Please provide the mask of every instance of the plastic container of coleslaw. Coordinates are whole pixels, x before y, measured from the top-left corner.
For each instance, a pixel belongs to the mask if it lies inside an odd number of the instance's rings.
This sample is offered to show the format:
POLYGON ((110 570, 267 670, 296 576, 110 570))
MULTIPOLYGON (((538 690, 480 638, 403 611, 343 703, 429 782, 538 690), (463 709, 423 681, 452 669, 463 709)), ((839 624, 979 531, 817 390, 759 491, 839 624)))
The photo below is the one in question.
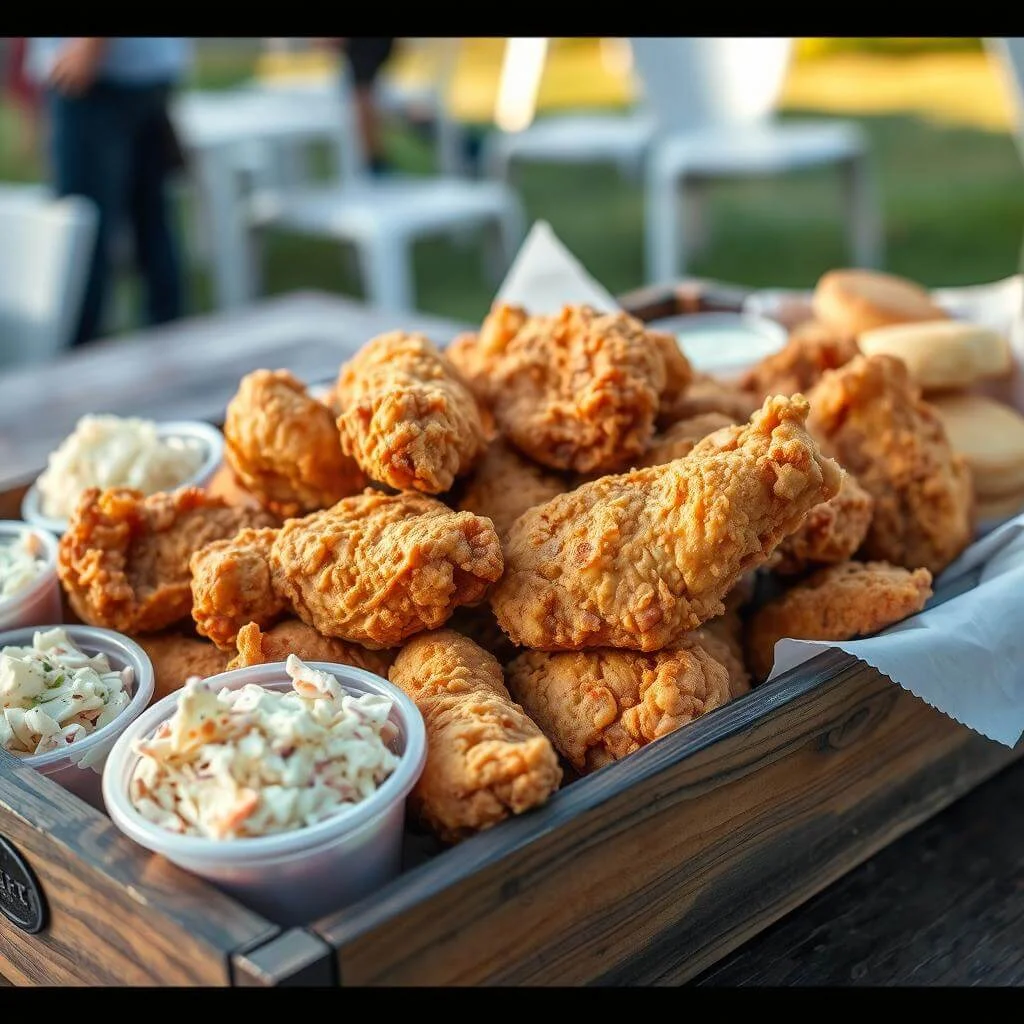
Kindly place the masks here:
POLYGON ((106 760, 120 735, 142 714, 152 697, 154 690, 154 674, 151 662, 143 649, 131 639, 111 630, 93 627, 56 623, 0 632, 0 649, 9 646, 32 646, 34 633, 56 628, 64 629, 70 641, 87 654, 105 653, 113 668, 131 667, 133 671, 132 696, 130 702, 113 721, 63 749, 17 758, 21 763, 29 765, 98 809, 103 810, 102 775, 106 760))
POLYGON ((56 568, 57 554, 57 541, 49 531, 31 527, 20 521, 0 521, 0 544, 15 543, 24 531, 28 531, 38 540, 46 566, 31 582, 18 592, 0 600, 0 630, 16 629, 37 622, 60 622, 63 616, 60 591, 56 568))
MULTIPOLYGON (((202 445, 203 460, 196 472, 183 479, 177 486, 181 487, 190 486, 205 487, 220 467, 224 449, 224 439, 220 431, 212 425, 201 421, 171 421, 156 423, 157 435, 162 438, 181 438, 202 445)), ((42 499, 36 480, 24 495, 21 508, 22 517, 26 522, 60 536, 65 532, 68 526, 68 519, 48 516, 43 512, 42 499)))
MULTIPOLYGON (((370 693, 386 696, 394 702, 389 717, 399 733, 388 747, 400 757, 397 767, 369 797, 313 825, 271 835, 221 840, 176 834, 149 821, 134 808, 129 797, 129 785, 140 757, 133 748, 137 741, 152 734, 177 709, 178 693, 158 702, 121 734, 107 761, 103 779, 103 795, 109 815, 120 830, 140 845, 214 884, 269 919, 283 926, 298 925, 343 907, 374 891, 400 872, 406 797, 422 773, 426 758, 425 723, 414 703, 400 690, 374 674, 351 666, 320 662, 306 662, 309 667, 331 673, 345 690, 355 696, 370 693)), ((275 690, 288 690, 292 685, 281 662, 234 670, 209 678, 213 690, 234 689, 253 683, 275 690)))

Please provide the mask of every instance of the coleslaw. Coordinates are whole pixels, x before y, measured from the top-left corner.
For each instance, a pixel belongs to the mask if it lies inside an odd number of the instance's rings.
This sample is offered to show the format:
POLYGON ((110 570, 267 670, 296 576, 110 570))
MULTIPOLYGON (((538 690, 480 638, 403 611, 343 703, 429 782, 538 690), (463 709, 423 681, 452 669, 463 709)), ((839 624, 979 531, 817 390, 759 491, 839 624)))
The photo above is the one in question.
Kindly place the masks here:
POLYGON ((43 546, 39 538, 29 530, 23 530, 12 543, 0 544, 0 599, 5 599, 13 596, 25 588, 46 569, 46 563, 43 546))
POLYGON ((0 653, 0 746, 16 756, 27 756, 49 752, 79 741, 115 719, 130 702, 130 689, 134 680, 132 668, 114 669, 104 654, 88 655, 70 641, 63 628, 35 632, 32 647, 7 646, 0 653))
POLYGON ((292 689, 279 691, 252 684, 215 693, 204 681, 194 677, 186 681, 174 715, 160 725, 153 736, 136 744, 140 759, 129 786, 129 797, 136 810, 149 821, 175 833, 225 840, 257 837, 294 830, 317 823, 371 796, 397 766, 399 759, 387 746, 397 733, 389 718, 393 701, 375 693, 355 697, 345 692, 333 675, 312 668, 291 653, 284 664, 292 689))

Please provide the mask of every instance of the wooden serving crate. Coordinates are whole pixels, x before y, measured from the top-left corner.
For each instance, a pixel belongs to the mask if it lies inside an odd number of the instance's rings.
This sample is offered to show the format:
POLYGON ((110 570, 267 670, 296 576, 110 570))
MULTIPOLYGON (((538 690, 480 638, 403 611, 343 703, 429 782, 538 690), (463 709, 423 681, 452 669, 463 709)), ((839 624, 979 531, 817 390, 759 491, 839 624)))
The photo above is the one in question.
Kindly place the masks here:
MULTIPOLYGON (((283 930, 207 884, 134 845, 104 816, 31 769, 0 752, 0 834, 32 873, 46 907, 43 928, 31 935, 0 916, 0 977, 14 983, 189 984, 546 984, 679 982, 691 978, 837 878, 1019 757, 1024 748, 1009 750, 957 724, 851 656, 831 651, 640 751, 562 789, 546 805, 444 852, 410 831, 407 871, 356 906, 283 930)), ((638 292, 623 299, 626 307, 647 319, 697 311, 737 308, 744 293, 724 286, 692 281, 675 289, 638 292)), ((0 518, 17 518, 23 486, 0 494, 0 518)))

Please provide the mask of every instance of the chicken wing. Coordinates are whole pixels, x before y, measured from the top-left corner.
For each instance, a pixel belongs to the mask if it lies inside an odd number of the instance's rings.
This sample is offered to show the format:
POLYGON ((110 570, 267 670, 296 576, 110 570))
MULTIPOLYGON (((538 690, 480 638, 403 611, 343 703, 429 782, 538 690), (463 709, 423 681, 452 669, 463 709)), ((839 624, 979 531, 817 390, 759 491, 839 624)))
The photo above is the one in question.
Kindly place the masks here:
POLYGON ((874 498, 874 514, 861 551, 866 558, 891 562, 909 569, 924 567, 937 575, 969 544, 973 530, 973 489, 967 464, 953 452, 936 409, 923 401, 903 362, 890 356, 869 357, 860 356, 843 367, 826 374, 810 394, 811 412, 807 427, 874 498))
POLYGON ((232 538, 212 543, 193 554, 190 562, 193 618, 198 632, 212 640, 221 650, 234 651, 237 632, 250 621, 265 629, 285 612, 285 602, 273 591, 269 562, 270 549, 277 534, 277 529, 245 529, 232 538))
POLYGON ((699 441, 715 431, 734 425, 737 421, 730 417, 718 412, 707 412, 690 418, 677 421, 663 433, 655 436, 647 450, 637 462, 638 466, 645 467, 662 465, 688 455, 699 441))
POLYGON ((499 536, 503 536, 516 518, 529 508, 543 503, 568 490, 569 484, 565 479, 545 469, 521 455, 499 438, 490 445, 484 458, 469 481, 458 504, 458 508, 491 519, 499 536))
POLYGON ((746 427, 731 428, 716 448, 708 438, 684 459, 618 476, 606 477, 526 511, 513 525, 506 540, 506 572, 490 598, 499 623, 515 644, 545 650, 614 646, 649 651, 659 649, 723 611, 722 599, 745 572, 763 563, 783 538, 796 529, 809 509, 837 493, 842 470, 822 454, 804 428, 808 407, 803 397, 769 399, 746 427))
POLYGON ((210 497, 197 487, 145 496, 139 491, 125 488, 100 489, 89 488, 82 495, 59 546, 58 573, 75 614, 85 622, 131 634, 157 632, 189 616, 192 601, 189 561, 193 552, 214 541, 231 537, 244 528, 276 525, 275 517, 262 510, 227 506, 222 499, 210 497))
POLYGON ((774 394, 791 395, 808 391, 826 371, 845 365, 859 353, 855 338, 838 334, 832 329, 816 321, 808 321, 791 332, 787 344, 779 351, 765 358, 747 372, 741 380, 741 386, 759 400, 774 394))
POLYGON ((782 638, 841 641, 872 634, 921 610, 931 595, 932 574, 925 569, 911 571, 882 562, 848 562, 820 570, 758 610, 748 623, 747 650, 751 669, 760 680, 766 678, 773 668, 775 643, 782 638))
POLYGON ((154 701, 161 699, 181 688, 188 678, 196 676, 204 679, 225 672, 228 667, 228 654, 220 650, 211 642, 173 633, 162 633, 135 637, 136 642, 143 648, 152 662, 155 679, 154 701))
POLYGON ((367 483, 357 464, 342 451, 340 437, 331 410, 308 394, 304 385, 287 371, 260 369, 241 379, 238 391, 228 405, 225 423, 225 457, 242 485, 264 505, 283 516, 298 515, 331 506, 342 498, 359 492, 367 483))
POLYGON ((770 567, 781 575, 797 575, 809 569, 840 563, 849 560, 860 547, 870 527, 875 501, 850 473, 845 473, 839 492, 831 499, 811 509, 800 528, 784 540, 776 552, 776 559, 770 567))
POLYGON ((417 636, 403 647, 390 671, 390 681, 402 689, 418 706, 427 730, 427 763, 410 797, 411 808, 444 840, 452 843, 544 803, 560 784, 562 772, 550 741, 508 694, 499 663, 470 640, 448 629, 417 636))
POLYGON ((337 422, 344 451, 354 457, 369 477, 398 489, 411 489, 432 494, 448 491, 456 477, 468 472, 483 453, 489 440, 478 403, 462 377, 446 357, 421 335, 395 332, 374 338, 340 369, 337 391, 343 410, 337 422))
POLYGON ((500 577, 504 565, 500 544, 491 521, 466 512, 454 512, 439 501, 411 492, 389 495, 369 489, 361 495, 345 499, 330 509, 285 522, 270 551, 272 585, 302 619, 322 634, 356 642, 372 648, 396 646, 413 633, 442 625, 457 606, 481 601, 488 585, 500 577))
POLYGON ((512 444, 534 460, 552 468, 586 473, 611 469, 641 454, 653 433, 655 419, 663 394, 675 398, 685 387, 692 371, 672 339, 647 331, 641 322, 623 313, 601 315, 588 307, 566 307, 558 316, 528 317, 523 310, 498 304, 487 317, 476 340, 460 339, 451 354, 490 404, 500 430, 512 444))
POLYGON ((551 653, 530 650, 516 657, 507 668, 509 690, 572 766, 583 774, 623 758, 730 700, 729 674, 725 666, 715 659, 700 641, 688 635, 668 648, 652 653, 608 649, 551 653))
POLYGON ((388 650, 372 651, 355 644, 347 643, 336 638, 322 636, 310 626, 298 620, 288 618, 264 632, 256 622, 248 623, 239 630, 236 640, 237 654, 227 666, 232 669, 273 662, 284 662, 289 654, 294 654, 304 661, 318 661, 349 665, 364 669, 385 678, 397 652, 388 650))

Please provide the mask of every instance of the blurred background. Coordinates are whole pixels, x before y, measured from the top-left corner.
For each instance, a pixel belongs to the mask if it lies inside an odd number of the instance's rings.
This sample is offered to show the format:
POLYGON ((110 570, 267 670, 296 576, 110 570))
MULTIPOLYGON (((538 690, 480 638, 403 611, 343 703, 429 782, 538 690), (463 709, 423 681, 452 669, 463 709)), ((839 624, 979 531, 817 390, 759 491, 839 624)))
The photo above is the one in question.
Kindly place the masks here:
MULTIPOLYGON (((1014 93, 1004 72, 979 39, 795 39, 780 68, 774 114, 781 125, 820 125, 823 119, 854 126, 844 135, 805 140, 810 147, 838 148, 838 155, 775 162, 772 154, 742 153, 694 181, 696 201, 684 211, 685 273, 753 286, 810 287, 824 270, 853 262, 846 232, 851 218, 877 224, 880 237, 859 239, 864 260, 935 287, 997 280, 1018 271, 1024 232, 1024 173, 1014 138, 1014 93), (833 171, 847 160, 850 145, 868 155, 872 177, 859 194, 841 192, 833 171), (730 172, 732 160, 760 162, 756 174, 730 172)), ((622 292, 659 278, 668 258, 651 247, 658 226, 645 221, 645 195, 657 187, 639 156, 644 126, 634 117, 625 132, 607 118, 628 119, 645 93, 629 41, 604 39, 466 40, 397 39, 373 83, 380 138, 352 165, 375 182, 433 177, 475 185, 490 184, 510 190, 471 193, 514 235, 535 219, 543 217, 609 291, 622 292), (550 122, 557 128, 516 148, 530 130, 550 122)), ((338 108, 340 52, 319 40, 219 38, 192 40, 192 59, 174 117, 189 162, 175 181, 174 208, 186 251, 186 313, 199 313, 262 295, 310 288, 368 298, 367 258, 346 238, 347 222, 323 197, 299 192, 341 180, 352 137, 360 131, 358 99, 338 108), (232 215, 275 230, 260 231, 257 264, 244 284, 230 279, 243 250, 227 247, 208 204, 228 204, 224 173, 229 148, 232 187, 251 198, 262 190, 264 201, 232 215), (309 123, 300 136, 263 137, 257 97, 289 101, 309 123), (246 100, 237 115, 226 104, 232 97, 246 100), (255 123, 247 149, 245 118, 255 123)), ((426 223, 410 244, 412 293, 387 296, 429 312, 473 321, 483 317, 503 266, 485 258, 484 243, 455 220, 440 234, 426 223)), ((11 87, 0 102, 0 184, 44 181, 46 124, 41 110, 11 87)), ((106 334, 138 326, 135 279, 118 274, 106 318, 106 334)), ((0 39, 0 66, 10 69, 16 41, 0 39)), ((749 85, 775 101, 774 86, 749 85)), ((446 197, 422 203, 435 211, 446 197)))

